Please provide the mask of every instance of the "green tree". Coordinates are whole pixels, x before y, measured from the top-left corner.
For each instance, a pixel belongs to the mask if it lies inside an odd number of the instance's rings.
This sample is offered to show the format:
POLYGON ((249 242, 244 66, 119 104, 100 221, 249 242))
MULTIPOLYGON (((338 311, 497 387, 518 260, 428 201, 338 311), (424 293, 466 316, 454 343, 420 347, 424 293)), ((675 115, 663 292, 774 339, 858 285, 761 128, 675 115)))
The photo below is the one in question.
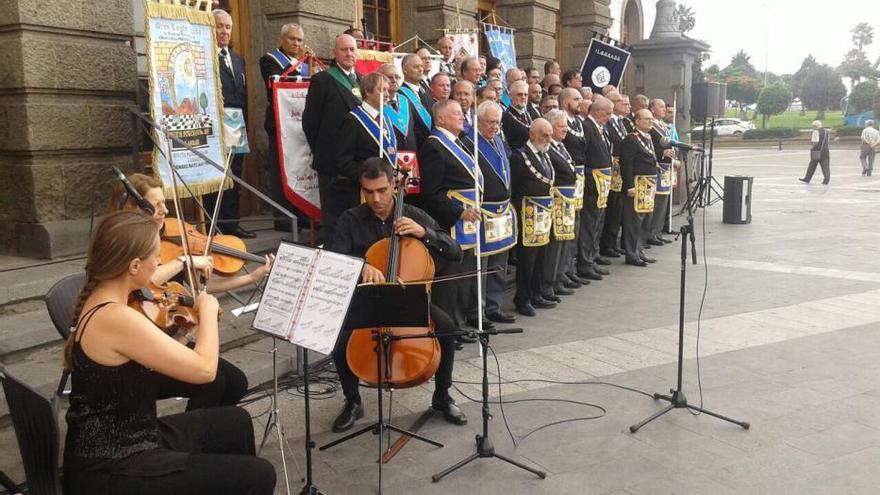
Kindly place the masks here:
POLYGON ((761 92, 757 101, 757 112, 762 115, 762 128, 766 128, 766 124, 772 115, 781 114, 787 109, 791 102, 791 94, 784 85, 779 83, 766 86, 761 92))
POLYGON ((745 120, 745 107, 752 104, 756 103, 761 84, 761 80, 758 79, 756 70, 750 61, 750 56, 741 50, 733 56, 730 64, 721 71, 720 76, 720 80, 728 85, 727 90, 727 98, 731 100, 735 100, 739 109, 739 117, 745 120))
POLYGON ((712 64, 711 66, 704 71, 705 80, 711 82, 716 82, 720 81, 721 77, 721 71, 720 67, 716 64, 712 64))
MULTIPOLYGON (((819 65, 816 59, 810 54, 803 60, 799 69, 792 75, 788 86, 794 95, 800 95, 800 91, 803 81, 810 69, 819 65)), ((802 105, 800 115, 804 116, 806 112, 806 107, 802 105)))
POLYGON ((876 81, 866 81, 858 84, 853 88, 849 96, 849 113, 856 114, 860 114, 873 108, 875 95, 878 91, 878 85, 876 81))
POLYGON ((799 97, 804 105, 809 109, 817 112, 817 120, 825 119, 825 111, 837 107, 840 101, 846 94, 846 89, 841 80, 841 76, 830 66, 823 64, 809 70, 800 88, 799 97))
POLYGON ((858 51, 863 51, 863 47, 870 45, 873 41, 874 32, 872 26, 866 22, 859 22, 851 32, 852 36, 852 40, 858 51))
POLYGON ((838 68, 841 75, 850 79, 853 89, 862 79, 877 78, 877 71, 872 65, 863 51, 856 49, 851 49, 845 56, 845 58, 838 68))
POLYGON ((696 21, 695 16, 691 8, 682 3, 678 4, 674 13, 674 18, 680 32, 684 34, 692 30, 695 26, 696 21))

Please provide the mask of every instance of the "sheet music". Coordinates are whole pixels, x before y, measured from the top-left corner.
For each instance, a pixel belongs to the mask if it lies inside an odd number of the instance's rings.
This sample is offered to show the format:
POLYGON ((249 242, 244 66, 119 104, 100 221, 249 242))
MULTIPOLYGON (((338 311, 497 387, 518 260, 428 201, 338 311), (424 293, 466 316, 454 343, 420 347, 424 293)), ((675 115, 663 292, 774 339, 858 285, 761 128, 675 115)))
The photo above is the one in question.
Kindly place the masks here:
POLYGON ((258 309, 253 322, 253 327, 289 341, 293 332, 292 323, 299 300, 305 287, 309 267, 315 257, 315 251, 309 248, 282 242, 278 249, 275 260, 258 309))
POLYGON ((331 353, 335 345, 341 328, 343 324, 363 266, 363 260, 328 251, 318 251, 318 258, 306 294, 306 298, 296 322, 291 342, 297 345, 325 354, 331 353))

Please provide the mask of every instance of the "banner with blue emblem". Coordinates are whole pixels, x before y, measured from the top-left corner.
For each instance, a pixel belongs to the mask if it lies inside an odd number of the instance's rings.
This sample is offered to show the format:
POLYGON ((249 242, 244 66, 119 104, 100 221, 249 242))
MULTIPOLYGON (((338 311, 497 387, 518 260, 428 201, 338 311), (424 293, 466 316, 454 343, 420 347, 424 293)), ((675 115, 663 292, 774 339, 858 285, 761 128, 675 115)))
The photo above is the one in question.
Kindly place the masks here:
POLYGON ((625 72, 630 55, 630 52, 623 48, 622 44, 608 38, 609 43, 593 37, 590 43, 580 71, 582 77, 583 85, 592 87, 593 91, 600 94, 603 88, 609 84, 619 87, 620 83, 625 72))
POLYGON ((516 53, 514 43, 514 30, 511 28, 485 23, 480 23, 487 41, 487 45, 492 56, 499 59, 501 62, 502 75, 506 74, 508 69, 517 67, 516 58, 516 53))

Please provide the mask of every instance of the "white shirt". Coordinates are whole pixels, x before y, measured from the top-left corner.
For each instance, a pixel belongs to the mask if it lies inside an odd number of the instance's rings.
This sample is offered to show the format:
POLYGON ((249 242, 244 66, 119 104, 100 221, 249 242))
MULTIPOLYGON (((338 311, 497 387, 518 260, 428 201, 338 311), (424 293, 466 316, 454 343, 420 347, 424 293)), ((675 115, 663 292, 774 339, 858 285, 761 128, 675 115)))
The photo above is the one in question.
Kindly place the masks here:
POLYGON ((451 141, 455 142, 455 141, 459 138, 450 131, 442 127, 436 126, 435 128, 439 130, 442 133, 451 141))
POLYGON ((405 80, 403 84, 410 88, 415 94, 419 94, 420 90, 421 90, 421 86, 418 84, 411 83, 405 80))
POLYGON ((378 118, 379 112, 378 110, 373 108, 367 101, 363 101, 362 106, 362 107, 372 119, 376 120, 378 118))
POLYGON ((870 146, 874 147, 880 144, 880 131, 873 127, 867 127, 862 131, 861 138, 862 142, 870 146))

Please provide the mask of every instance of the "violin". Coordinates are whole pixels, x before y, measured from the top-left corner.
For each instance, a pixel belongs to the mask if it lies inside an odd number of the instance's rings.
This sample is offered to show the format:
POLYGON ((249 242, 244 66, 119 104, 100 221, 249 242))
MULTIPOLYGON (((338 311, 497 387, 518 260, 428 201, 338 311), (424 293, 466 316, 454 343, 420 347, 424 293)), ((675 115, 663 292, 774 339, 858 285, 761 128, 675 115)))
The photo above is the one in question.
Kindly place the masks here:
MULTIPOLYGON (((353 330, 346 349, 346 359, 353 373, 361 380, 370 385, 377 385, 381 381, 390 387, 397 388, 415 387, 429 380, 439 368, 441 351, 438 339, 433 336, 434 323, 430 321, 428 327, 363 328, 353 330), (388 334, 395 336, 422 335, 427 337, 393 340, 389 350, 380 351, 378 370, 376 355, 376 342, 382 343, 381 336, 388 334)), ((399 281, 403 282, 433 279, 435 271, 434 262, 427 249, 421 241, 392 232, 391 237, 382 239, 372 244, 365 254, 366 262, 375 267, 385 267, 385 278, 387 282, 399 281)), ((407 170, 401 170, 403 177, 398 187, 392 225, 402 216, 407 175, 407 170)))
POLYGON ((198 313, 195 307, 195 300, 186 287, 176 282, 168 282, 160 286, 152 283, 148 286, 129 294, 128 305, 143 314, 167 334, 173 336, 182 331, 190 331, 198 325, 198 313))
MULTIPOLYGON (((183 238, 188 239, 188 254, 196 256, 204 255, 207 247, 208 239, 206 235, 198 231, 194 225, 179 221, 175 219, 165 218, 161 239, 160 256, 162 263, 167 263, 186 253, 183 248, 183 238), (181 224, 186 234, 181 232, 181 224)), ((230 276, 239 272, 247 261, 266 263, 264 258, 247 252, 245 243, 240 238, 230 235, 214 234, 210 254, 213 261, 213 272, 226 276, 230 276)))

